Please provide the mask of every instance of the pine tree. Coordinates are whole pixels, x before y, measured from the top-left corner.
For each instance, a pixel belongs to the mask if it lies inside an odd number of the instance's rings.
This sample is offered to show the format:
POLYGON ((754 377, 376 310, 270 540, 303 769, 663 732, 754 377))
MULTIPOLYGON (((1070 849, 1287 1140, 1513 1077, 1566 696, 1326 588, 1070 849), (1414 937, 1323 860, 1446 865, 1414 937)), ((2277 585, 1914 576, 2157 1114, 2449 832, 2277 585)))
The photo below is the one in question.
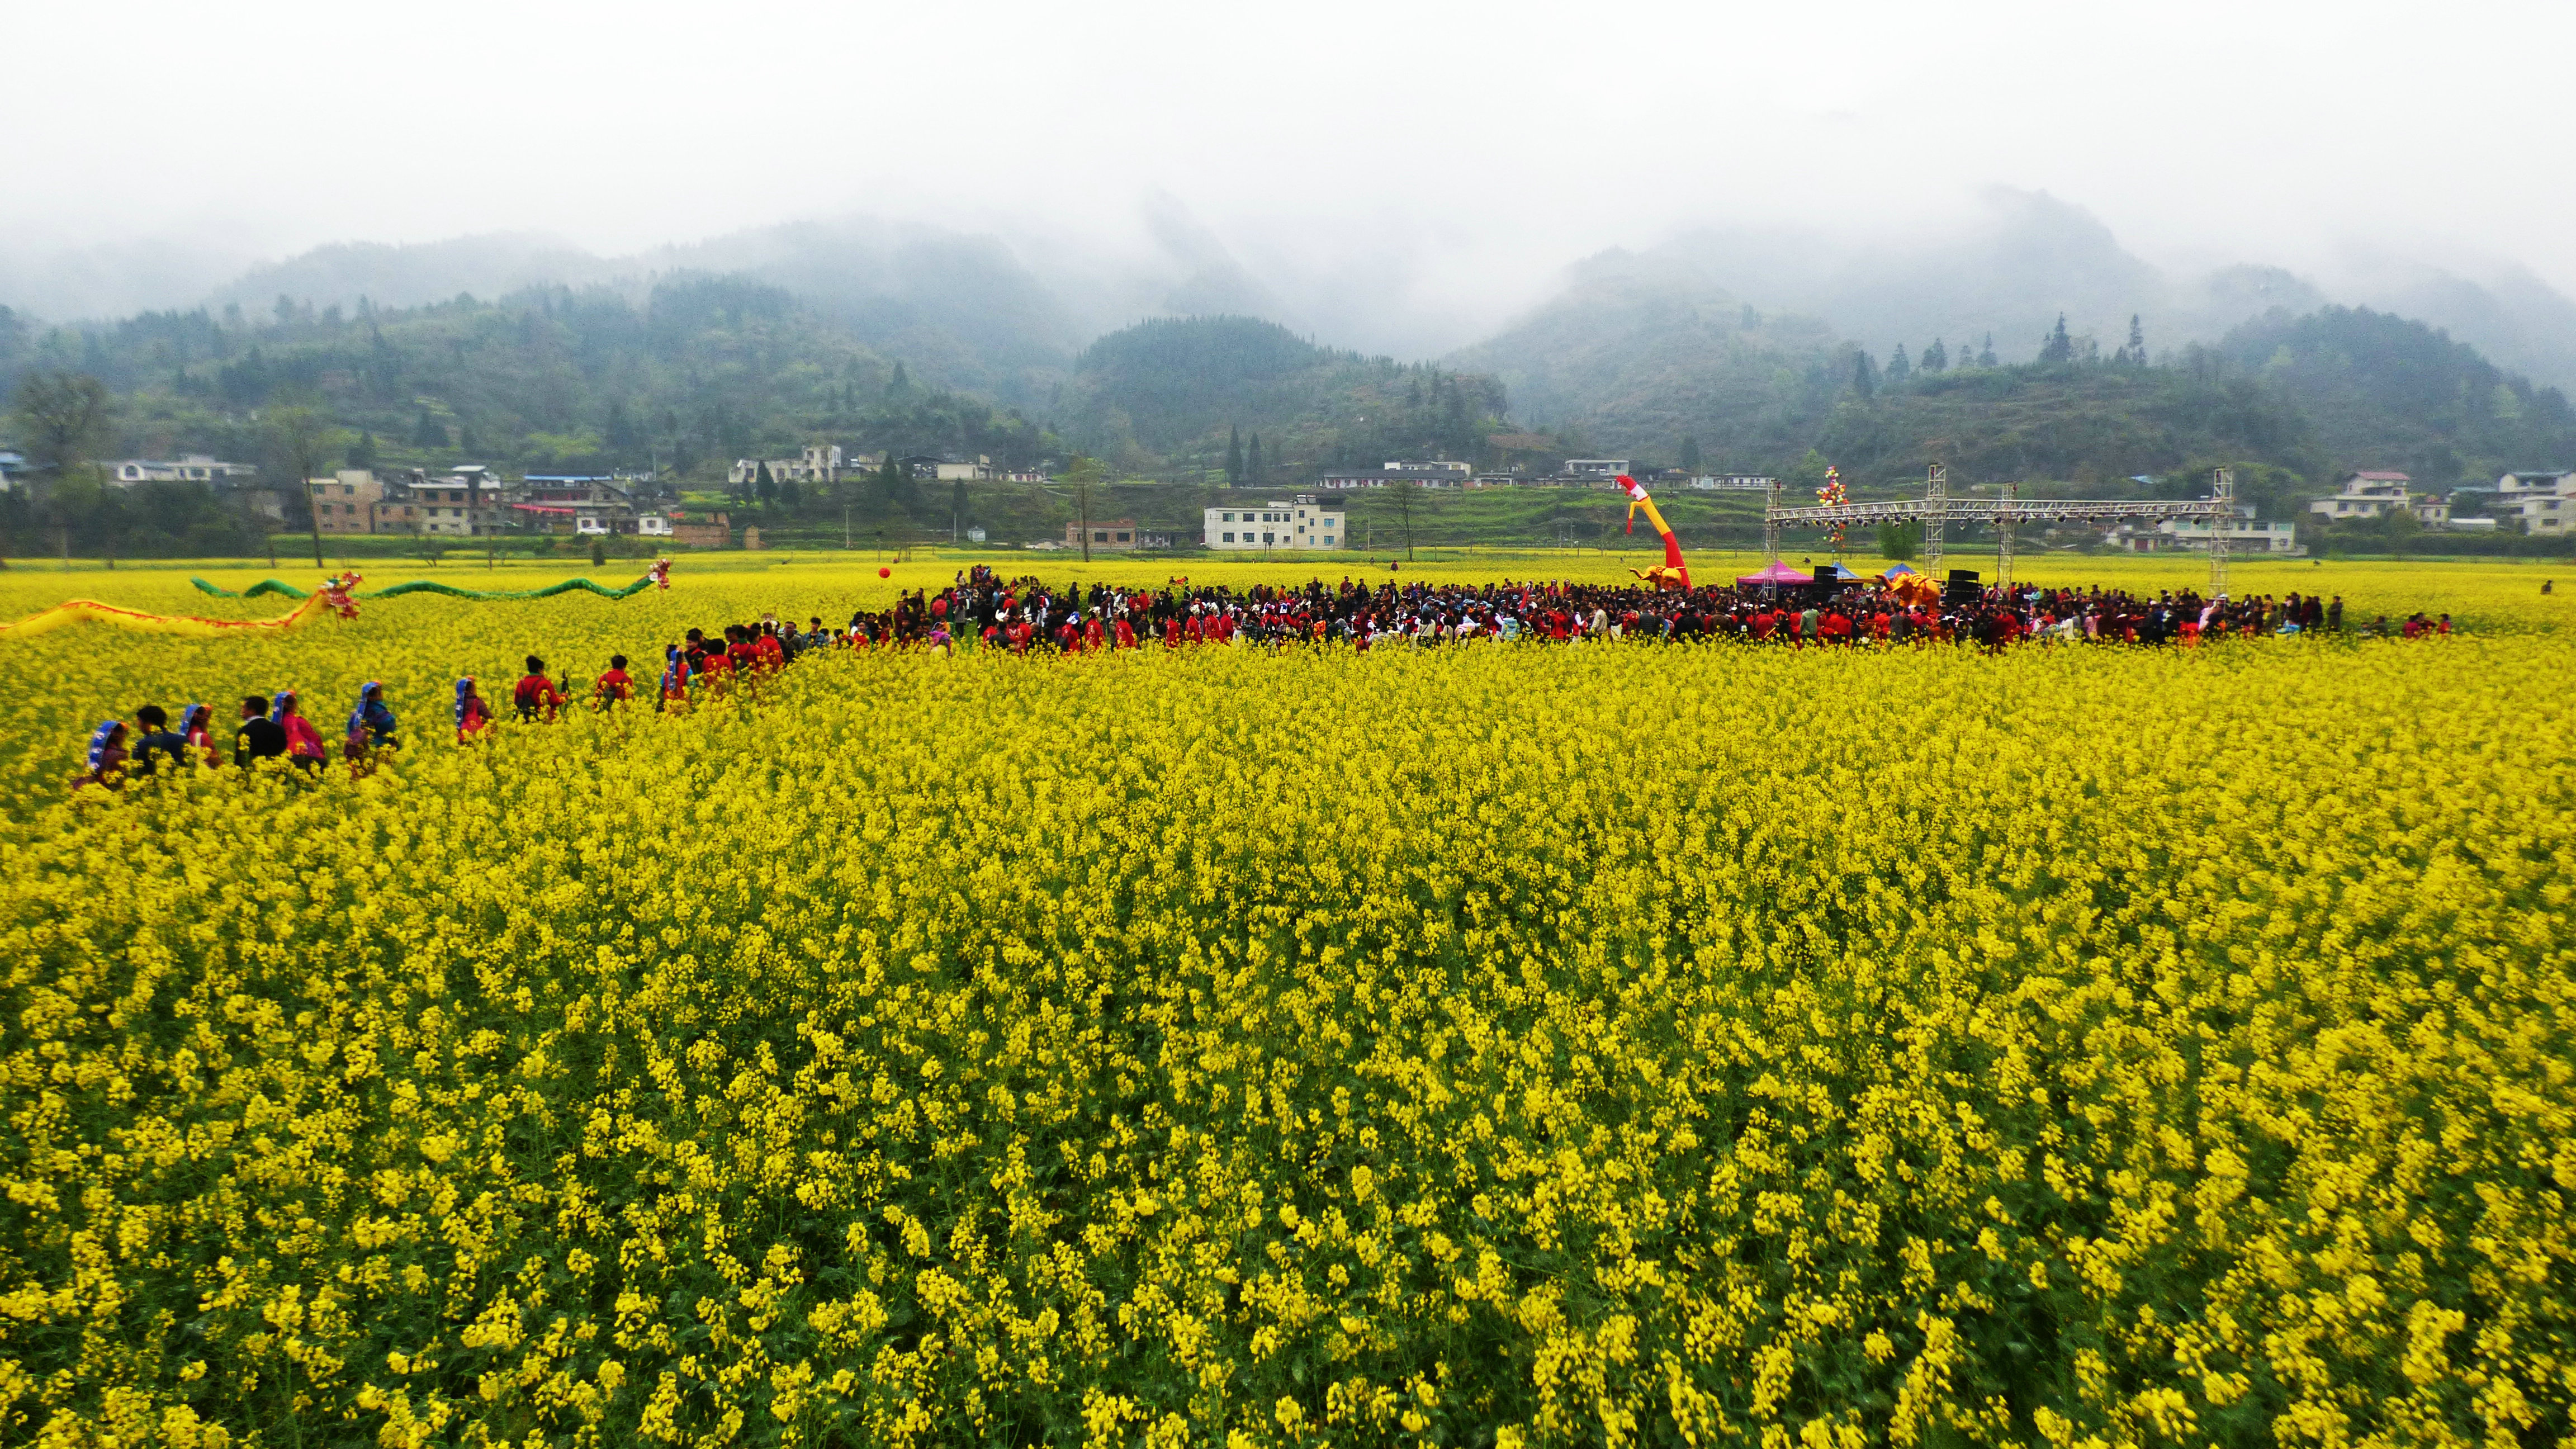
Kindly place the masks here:
POLYGON ((1901 383, 1909 379, 1913 370, 1904 346, 1900 343, 1896 347, 1887 366, 1885 374, 1887 381, 1892 385, 1901 383))
POLYGON ((757 465, 755 487, 756 496, 764 503, 773 499, 776 495, 776 483, 765 461, 757 465))
POLYGON ((1976 359, 1976 365, 1980 367, 1993 367, 1997 365, 1997 358, 1993 348, 1992 336, 1989 332, 1984 338, 1981 349, 1976 359))
POLYGON ((2130 324, 2126 351, 2133 365, 2144 366, 2147 360, 2140 315, 2133 314, 2130 324))
POLYGON ((2052 331, 2044 336, 2037 360, 2043 365, 2064 364, 2072 361, 2073 351, 2072 340, 2067 329, 2064 314, 2060 313, 2052 331))
POLYGON ((1679 465, 1684 471, 1696 474, 1701 467, 1702 457, 1700 446, 1694 435, 1684 435, 1680 442, 1679 465))
POLYGON ((415 447, 430 449, 445 449, 449 443, 448 431, 428 409, 423 408, 420 413, 411 440, 415 447))
POLYGON ((1856 350, 1852 381, 1852 389, 1857 396, 1864 400, 1873 399, 1877 386, 1876 368, 1870 354, 1865 350, 1856 350))
POLYGON ((1946 371, 1949 365, 1948 356, 1943 340, 1938 337, 1926 348, 1919 363, 1920 370, 1927 373, 1938 373, 1946 371))
POLYGON ((1242 478, 1245 458, 1239 430, 1230 424, 1229 439, 1224 467, 1225 480, 1229 486, 1237 484, 1242 478))
POLYGON ((1246 482, 1255 486, 1261 485, 1263 477, 1263 465, 1261 441, 1257 431, 1251 435, 1246 455, 1246 482))
POLYGON ((377 445, 371 431, 364 431, 358 439, 346 449, 346 466, 353 469, 372 469, 376 463, 377 445))

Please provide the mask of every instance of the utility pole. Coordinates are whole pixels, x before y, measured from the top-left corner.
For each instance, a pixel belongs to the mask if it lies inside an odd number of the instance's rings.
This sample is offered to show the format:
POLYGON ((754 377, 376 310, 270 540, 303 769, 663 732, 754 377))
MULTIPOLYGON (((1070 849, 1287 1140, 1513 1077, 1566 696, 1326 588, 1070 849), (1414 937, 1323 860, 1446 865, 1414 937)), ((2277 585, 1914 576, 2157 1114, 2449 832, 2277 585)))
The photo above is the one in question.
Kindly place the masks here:
POLYGON ((2210 595, 2213 600, 2224 597, 2228 585, 2229 540, 2225 531, 2234 516, 2235 482, 2232 467, 2214 469, 2212 501, 2217 505, 2217 512, 2210 522, 2209 552, 2210 556, 2210 595))
POLYGON ((2004 508, 1997 514, 1998 540, 1998 586, 2008 591, 2011 585, 2015 556, 2015 527, 2011 512, 2012 505, 2017 500, 2018 480, 2005 483, 2003 496, 2004 508))
POLYGON ((849 505, 845 502, 844 511, 844 550, 849 551, 852 545, 851 530, 851 510, 849 505))

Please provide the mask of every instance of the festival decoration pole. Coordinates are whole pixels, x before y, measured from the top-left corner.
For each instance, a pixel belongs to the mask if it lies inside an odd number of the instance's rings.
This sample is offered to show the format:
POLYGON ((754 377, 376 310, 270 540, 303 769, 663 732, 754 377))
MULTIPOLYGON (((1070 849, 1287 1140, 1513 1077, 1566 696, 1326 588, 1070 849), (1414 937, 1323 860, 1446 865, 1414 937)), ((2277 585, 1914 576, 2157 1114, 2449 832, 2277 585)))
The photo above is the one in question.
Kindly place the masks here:
MULTIPOLYGON (((1848 493, 1841 481, 1836 467, 1829 465, 1824 482, 1816 494, 1820 506, 1838 509, 1849 502, 1848 493)), ((1839 561, 1844 551, 1846 531, 1844 522, 1838 519, 1827 524, 1827 542, 1834 558, 1839 561)))

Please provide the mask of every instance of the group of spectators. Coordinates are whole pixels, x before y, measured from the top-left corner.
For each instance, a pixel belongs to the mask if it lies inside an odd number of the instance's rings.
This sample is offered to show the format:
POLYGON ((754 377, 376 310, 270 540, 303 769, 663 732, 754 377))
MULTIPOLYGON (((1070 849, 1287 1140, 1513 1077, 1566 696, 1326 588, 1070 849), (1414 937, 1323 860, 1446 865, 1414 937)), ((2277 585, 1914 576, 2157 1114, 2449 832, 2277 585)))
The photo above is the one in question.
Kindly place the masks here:
MULTIPOLYGON (((1059 589, 1033 577, 1005 580, 979 565, 939 592, 904 592, 887 609, 858 612, 838 631, 812 615, 803 629, 774 615, 667 643, 653 708, 676 713, 825 649, 911 646, 946 653, 960 647, 1075 653, 1156 645, 1344 643, 1360 651, 1390 645, 1637 638, 1821 647, 1963 644, 1997 650, 2023 641, 2191 645, 2210 637, 2346 632, 2344 601, 2315 594, 2205 598, 2193 592, 2024 587, 1951 593, 1878 581, 1779 588, 1717 586, 1678 590, 1559 582, 1323 584, 1229 588, 1174 579, 1159 589, 1076 583, 1059 589)), ((157 704, 95 726, 79 782, 118 788, 126 779, 194 765, 248 767, 269 758, 318 774, 331 751, 291 688, 243 698, 231 735, 219 738, 213 705, 187 705, 176 722, 157 704)), ((342 750, 353 773, 364 773, 383 752, 399 748, 396 718, 380 681, 366 683, 344 723, 342 750)), ((551 722, 571 703, 574 689, 531 654, 509 700, 520 722, 551 722)), ((497 717, 473 675, 456 680, 450 718, 460 745, 485 736, 497 717)), ((637 697, 625 655, 614 655, 586 695, 594 708, 613 708, 637 697)), ((2450 635, 2453 622, 2418 612, 2393 625, 2381 614, 2351 630, 2365 637, 2450 635)))
MULTIPOLYGON (((1302 587, 1194 587, 1179 578, 1160 590, 1078 583, 1059 589, 1033 578, 1002 581, 981 568, 935 596, 910 593, 882 614, 855 616, 845 637, 852 643, 914 643, 945 650, 968 641, 1021 654, 1040 649, 1070 653, 1153 644, 1343 642, 1363 650, 1388 644, 1644 637, 1680 641, 1724 639, 1805 646, 1949 642, 1996 648, 2025 640, 2189 644, 2208 636, 2345 631, 2343 600, 2299 593, 2211 599, 2187 590, 2140 594, 2123 590, 2000 588, 1953 594, 1876 582, 1782 588, 1718 586, 1679 590, 1555 582, 1460 584, 1312 582, 1302 587)), ((2419 613, 2393 627, 2383 614, 2357 628, 2363 634, 2450 633, 2449 616, 2430 621, 2419 613)))
MULTIPOLYGON (((74 781, 118 790, 130 779, 203 765, 249 767, 262 760, 278 759, 307 772, 319 772, 330 756, 324 735, 304 713, 300 691, 287 687, 267 696, 249 695, 241 699, 229 736, 222 734, 214 704, 185 705, 175 723, 160 705, 139 706, 131 719, 102 720, 90 733, 83 770, 74 781)), ((380 681, 364 684, 345 724, 345 748, 353 769, 363 770, 379 751, 397 747, 396 720, 380 681)))
MULTIPOLYGON (((192 767, 253 769, 263 761, 278 760, 308 776, 318 775, 331 758, 330 743, 303 710, 300 691, 289 687, 268 696, 245 695, 228 737, 220 732, 216 708, 209 704, 186 705, 175 724, 161 705, 143 705, 128 719, 103 720, 91 731, 82 770, 72 783, 119 789, 132 780, 192 767)), ((353 776, 368 773, 384 753, 401 748, 399 724, 382 681, 366 682, 344 723, 340 748, 353 776)), ((567 689, 548 676, 543 659, 532 655, 525 659, 526 672, 513 688, 512 703, 521 721, 552 721, 569 700, 567 689)), ((459 744, 484 736, 495 717, 474 676, 457 679, 452 716, 459 744)), ((604 707, 632 696, 623 655, 616 655, 594 686, 591 697, 604 707)))

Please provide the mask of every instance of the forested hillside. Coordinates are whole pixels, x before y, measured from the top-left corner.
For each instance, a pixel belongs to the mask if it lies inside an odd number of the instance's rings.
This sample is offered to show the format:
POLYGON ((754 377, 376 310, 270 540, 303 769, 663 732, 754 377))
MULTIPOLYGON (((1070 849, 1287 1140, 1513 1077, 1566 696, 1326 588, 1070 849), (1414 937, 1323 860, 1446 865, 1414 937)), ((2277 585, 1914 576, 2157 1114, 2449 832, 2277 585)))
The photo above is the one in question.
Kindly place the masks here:
POLYGON ((1662 258, 1625 258, 1596 264, 1562 296, 1503 334, 1452 359, 1496 373, 1526 415, 1581 436, 1597 449, 1670 464, 1693 452, 1714 470, 1778 471, 1814 448, 1862 487, 1915 476, 1937 456, 1963 481, 2107 479, 2171 471, 2215 458, 2289 470, 2321 493, 2343 469, 2401 468, 2432 489, 2483 485, 2508 468, 2576 464, 2576 422, 2562 393, 2499 369, 2471 348, 2422 323, 2356 309, 2277 310, 2232 331, 2221 344, 2149 352, 2142 327, 2110 350, 2059 325, 2036 348, 1998 358, 1989 338, 1935 337, 1873 357, 1813 321, 1760 314, 1697 270, 1662 258))
MULTIPOLYGON (((2346 469, 2401 468, 2430 490, 2484 486, 2504 469, 2576 465, 2576 413, 2557 389, 2536 385, 2423 323, 2360 309, 2273 310, 2220 341, 2154 354, 2136 333, 2109 355, 2059 327, 2030 362, 2000 359, 1985 338, 1936 338, 1877 357, 1809 318, 1763 314, 1688 266, 1634 259, 1591 267, 1580 284, 1493 340, 1432 366, 1338 350, 1251 316, 1158 317, 1105 335, 1071 357, 1028 409, 921 382, 961 334, 951 320, 928 319, 898 348, 871 345, 846 310, 744 275, 673 275, 634 300, 613 287, 535 287, 491 302, 467 296, 410 308, 275 306, 145 314, 107 325, 39 330, 0 312, 0 388, 31 372, 92 374, 116 396, 99 457, 199 453, 264 464, 277 409, 308 406, 341 431, 330 463, 438 467, 476 461, 522 472, 652 469, 684 486, 716 484, 733 458, 778 456, 819 440, 862 452, 986 455, 1002 465, 1066 465, 1077 452, 1106 458, 1113 474, 1278 488, 1332 468, 1417 456, 1544 465, 1570 451, 1806 479, 1830 460, 1863 495, 1913 487, 1936 458, 1962 487, 2021 480, 2053 490, 2136 492, 2142 473, 2186 489, 2211 466, 2233 463, 2269 516, 2289 517, 2346 469)), ((240 526, 205 499, 132 495, 95 533, 215 546, 240 526)), ((843 498, 890 529, 947 529, 958 499, 867 494, 843 498)), ((877 336, 908 335, 887 315, 877 336)), ((987 324, 1019 304, 999 298, 987 324)), ((817 500, 774 499, 790 513, 817 500)), ((1003 338, 976 356, 1010 355, 1003 338)))
POLYGON ((1856 480, 1919 479, 1930 462, 1943 460, 1962 483, 2044 478, 2081 484, 2175 471, 2200 458, 2265 463, 2316 476, 2323 460, 2305 416, 2276 389, 2218 368, 2033 364, 1919 374, 1864 397, 1856 389, 1834 410, 1817 437, 1816 448, 1856 480))
POLYGON ((1484 436, 1503 427, 1505 390, 1491 377, 1330 350, 1257 318, 1219 316, 1153 319, 1096 340, 1080 357, 1053 410, 1058 427, 1074 445, 1132 469, 1225 467, 1230 448, 1261 439, 1264 474, 1350 465, 1373 466, 1396 456, 1480 459, 1484 436))
POLYGON ((0 366, 72 369, 98 376, 121 396, 115 451, 160 457, 191 449, 259 462, 261 409, 285 403, 311 403, 352 434, 372 462, 435 465, 472 461, 537 471, 656 467, 705 476, 736 456, 776 455, 823 436, 868 450, 982 453, 1015 463, 1034 463, 1054 447, 1037 423, 981 400, 915 385, 903 361, 888 361, 782 289, 731 277, 685 277, 662 282, 639 307, 612 290, 535 289, 492 303, 467 297, 417 308, 306 311, 285 303, 256 319, 238 310, 146 314, 98 329, 61 329, 27 339, 0 366))
POLYGON ((2420 322, 2365 309, 2325 307, 2301 316, 2278 310, 2231 331, 2215 352, 2295 401, 2312 421, 2329 465, 2339 468, 2397 468, 2440 487, 2458 481, 2488 481, 2508 469, 2571 465, 2576 456, 2576 412, 2557 388, 2539 387, 2492 364, 2474 348, 2420 322))
POLYGON ((1854 350, 1809 318, 1762 316, 1691 269, 1628 259, 1597 264, 1569 291, 1490 341, 1456 354, 1457 364, 1492 371, 1507 387, 1524 421, 1573 430, 1595 447, 1671 461, 1678 458, 1684 438, 1695 438, 1709 467, 1763 471, 1803 452, 1845 389, 1854 350))

